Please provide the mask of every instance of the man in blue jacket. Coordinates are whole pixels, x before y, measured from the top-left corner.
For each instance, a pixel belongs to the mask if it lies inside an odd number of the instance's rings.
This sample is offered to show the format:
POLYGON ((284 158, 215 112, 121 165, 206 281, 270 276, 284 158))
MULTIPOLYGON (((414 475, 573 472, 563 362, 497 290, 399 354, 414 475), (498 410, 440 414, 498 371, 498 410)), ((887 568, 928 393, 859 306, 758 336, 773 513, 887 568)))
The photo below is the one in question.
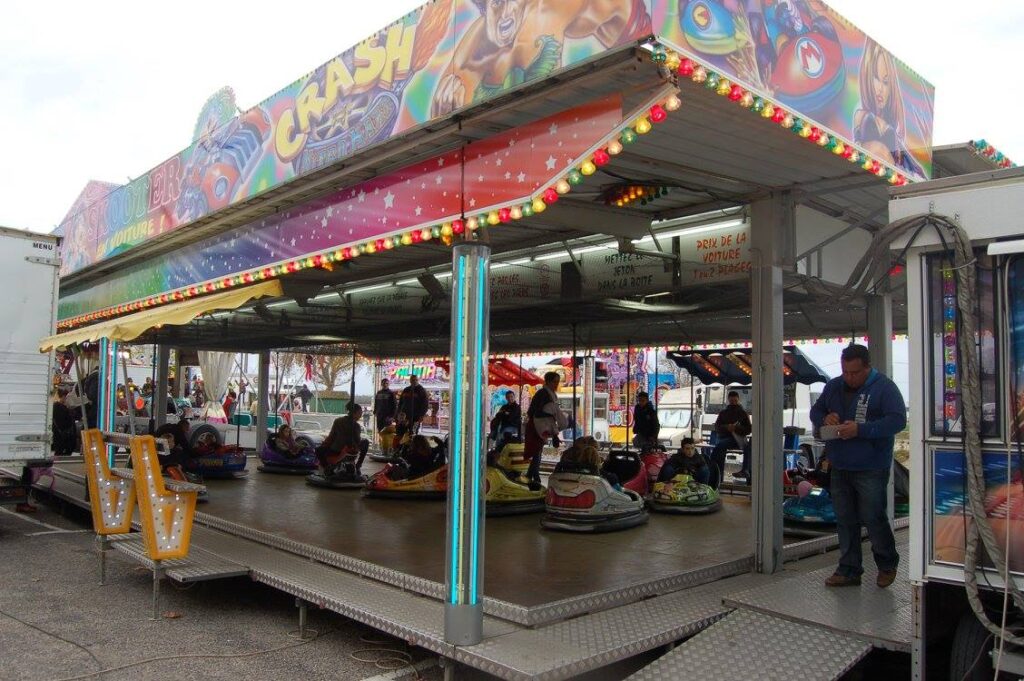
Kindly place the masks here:
POLYGON ((843 350, 841 357, 842 377, 830 380, 810 412, 811 419, 816 429, 826 426, 836 426, 836 437, 826 441, 826 453, 832 465, 831 493, 837 517, 841 557, 835 573, 826 580, 826 585, 832 587, 860 585, 862 572, 861 527, 866 526, 878 570, 877 585, 885 589, 894 581, 899 560, 894 537, 886 512, 887 486, 893 459, 894 436, 906 427, 906 407, 900 391, 893 381, 871 367, 869 350, 863 345, 852 344, 843 350))

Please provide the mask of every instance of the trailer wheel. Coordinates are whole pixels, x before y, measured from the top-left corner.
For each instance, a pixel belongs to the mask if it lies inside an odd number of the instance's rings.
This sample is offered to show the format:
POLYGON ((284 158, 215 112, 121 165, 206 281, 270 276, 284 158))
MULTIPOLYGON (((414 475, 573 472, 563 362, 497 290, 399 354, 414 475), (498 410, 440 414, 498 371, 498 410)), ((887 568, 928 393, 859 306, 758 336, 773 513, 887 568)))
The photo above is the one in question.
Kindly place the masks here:
POLYGON ((962 616, 958 622, 952 643, 949 668, 949 681, 987 681, 993 679, 993 669, 991 660, 988 654, 993 649, 993 643, 989 633, 970 610, 962 616))
POLYGON ((189 435, 189 441, 190 445, 194 450, 201 442, 205 442, 216 449, 223 445, 223 440, 220 432, 217 428, 210 424, 202 424, 197 427, 192 429, 189 435))

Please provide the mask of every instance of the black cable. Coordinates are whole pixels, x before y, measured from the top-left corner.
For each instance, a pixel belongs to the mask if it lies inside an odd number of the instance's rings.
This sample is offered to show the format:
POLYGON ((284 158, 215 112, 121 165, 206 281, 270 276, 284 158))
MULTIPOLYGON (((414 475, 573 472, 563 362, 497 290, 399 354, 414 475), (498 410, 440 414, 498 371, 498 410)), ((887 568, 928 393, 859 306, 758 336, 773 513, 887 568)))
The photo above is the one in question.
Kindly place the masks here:
MULTIPOLYGON (((81 644, 35 625, 19 618, 5 611, 0 610, 0 614, 25 626, 51 637, 71 645, 85 652, 93 661, 96 665, 98 669, 103 670, 103 665, 93 652, 81 644)), ((103 672, 97 672, 98 675, 103 672)))

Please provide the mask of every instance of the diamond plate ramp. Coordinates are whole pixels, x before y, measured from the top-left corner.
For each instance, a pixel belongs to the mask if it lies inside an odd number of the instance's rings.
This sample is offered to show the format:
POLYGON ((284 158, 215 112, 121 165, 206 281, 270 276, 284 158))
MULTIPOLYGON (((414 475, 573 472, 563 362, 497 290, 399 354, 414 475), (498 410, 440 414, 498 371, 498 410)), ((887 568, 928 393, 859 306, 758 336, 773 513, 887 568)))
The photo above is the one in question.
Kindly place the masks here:
MULTIPOLYGON (((249 575, 249 569, 243 565, 224 559, 217 555, 194 546, 190 550, 188 558, 162 561, 160 566, 165 569, 167 576, 176 581, 186 583, 211 580, 249 575)), ((113 548, 152 570, 155 566, 153 560, 148 557, 142 536, 137 534, 113 543, 113 548)))
POLYGON ((628 678, 628 681, 681 681, 689 679, 704 681, 746 681, 750 679, 773 681, 791 681, 795 679, 822 681, 838 679, 862 659, 872 648, 868 643, 848 638, 817 627, 797 623, 750 611, 737 611, 727 616, 628 678))
MULTIPOLYGON (((875 586, 876 572, 873 565, 866 569, 860 587, 829 588, 824 585, 824 580, 835 571, 833 566, 793 576, 780 578, 769 584, 729 595, 724 600, 725 604, 735 608, 756 611, 780 618, 826 629, 835 633, 860 640, 884 649, 909 653, 912 639, 912 595, 905 561, 903 561, 894 584, 885 590, 875 586)), ((906 545, 900 547, 901 554, 906 555, 906 545)))

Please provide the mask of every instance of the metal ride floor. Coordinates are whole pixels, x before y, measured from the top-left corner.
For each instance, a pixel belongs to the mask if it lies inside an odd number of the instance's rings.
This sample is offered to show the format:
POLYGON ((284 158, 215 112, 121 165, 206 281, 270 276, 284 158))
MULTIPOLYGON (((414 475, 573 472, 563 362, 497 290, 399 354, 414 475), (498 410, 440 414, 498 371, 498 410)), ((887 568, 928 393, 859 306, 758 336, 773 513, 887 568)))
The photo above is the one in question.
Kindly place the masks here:
MULTIPOLYGON (((616 587, 744 557, 750 554, 750 503, 743 499, 727 499, 721 512, 709 516, 683 517, 653 514, 648 524, 628 531, 597 535, 558 533, 540 529, 541 514, 487 518, 485 526, 485 561, 484 592, 490 597, 528 607, 616 587)), ((253 473, 243 480, 207 480, 210 499, 201 512, 304 543, 320 546, 358 559, 434 581, 444 582, 445 502, 367 498, 359 492, 313 488, 300 477, 253 473)))
MULTIPOLYGON (((485 526, 485 562, 484 591, 488 597, 526 608, 634 585, 750 557, 751 509, 747 498, 725 496, 722 511, 706 516, 684 516, 652 513, 648 525, 620 532, 590 535, 541 530, 539 514, 487 518, 485 526)), ((210 500, 196 508, 200 513, 272 536, 317 547, 409 575, 439 583, 444 583, 445 502, 366 498, 359 491, 316 488, 306 484, 303 477, 258 473, 251 458, 247 478, 222 480, 206 479, 210 500)), ((81 474, 81 465, 61 463, 62 470, 81 474)))

